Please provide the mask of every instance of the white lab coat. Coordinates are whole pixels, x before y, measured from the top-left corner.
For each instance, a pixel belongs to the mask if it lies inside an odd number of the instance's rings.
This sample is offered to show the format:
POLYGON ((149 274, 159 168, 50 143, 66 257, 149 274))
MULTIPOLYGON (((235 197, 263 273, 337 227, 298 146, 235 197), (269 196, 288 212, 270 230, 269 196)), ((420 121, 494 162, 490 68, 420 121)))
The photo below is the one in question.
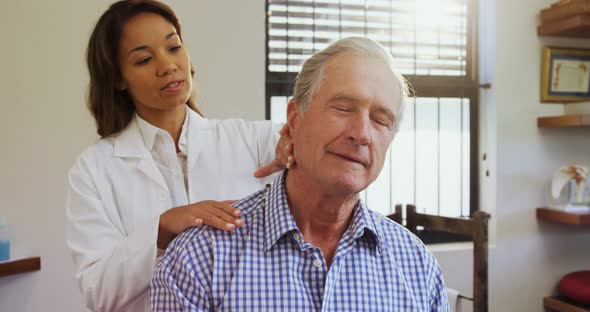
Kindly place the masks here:
MULTIPOLYGON (((148 291, 157 255, 156 239, 160 214, 171 208, 171 199, 165 182, 145 145, 135 119, 128 127, 115 137, 101 139, 81 154, 69 173, 69 188, 67 202, 67 243, 72 252, 76 270, 76 276, 86 305, 93 311, 150 311, 148 291)), ((187 153, 188 195, 190 203, 206 200, 231 200, 241 198, 260 189, 275 176, 261 180, 253 177, 253 171, 273 160, 280 127, 268 121, 254 122, 239 120, 206 120, 191 110, 187 110, 189 114, 187 153)))

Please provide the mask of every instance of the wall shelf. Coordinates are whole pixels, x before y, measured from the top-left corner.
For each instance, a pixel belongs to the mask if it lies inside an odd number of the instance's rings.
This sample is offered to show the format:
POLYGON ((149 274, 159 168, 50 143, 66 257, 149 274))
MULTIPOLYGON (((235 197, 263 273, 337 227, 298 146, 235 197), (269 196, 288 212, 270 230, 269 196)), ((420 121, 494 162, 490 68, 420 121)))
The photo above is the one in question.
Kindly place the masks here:
POLYGON ((38 271, 41 269, 41 262, 40 257, 32 257, 28 258, 15 259, 6 261, 0 261, 0 277, 17 274, 29 272, 38 271))
POLYGON ((567 37, 590 38, 590 14, 586 13, 587 14, 581 14, 575 15, 561 19, 546 22, 537 27, 537 34, 540 36, 554 36, 567 37))
POLYGON ((549 128, 572 127, 590 127, 590 114, 579 114, 577 115, 565 115, 561 116, 539 117, 537 119, 537 124, 538 128, 549 128))
POLYGON ((580 225, 590 225, 590 213, 585 213, 581 214, 577 213, 570 213, 558 210, 547 208, 537 208, 536 213, 537 219, 541 220, 548 221, 565 224, 580 225))
POLYGON ((590 307, 579 306, 572 303, 566 299, 559 297, 543 297, 543 307, 550 311, 571 312, 590 312, 590 307))

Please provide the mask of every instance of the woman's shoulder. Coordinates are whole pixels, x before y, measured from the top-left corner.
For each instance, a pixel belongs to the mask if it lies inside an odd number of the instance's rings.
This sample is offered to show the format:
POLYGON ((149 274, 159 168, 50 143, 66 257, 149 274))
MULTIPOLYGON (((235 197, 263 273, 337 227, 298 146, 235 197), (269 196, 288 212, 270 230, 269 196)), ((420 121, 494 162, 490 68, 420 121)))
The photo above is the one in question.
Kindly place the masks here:
POLYGON ((96 141, 88 146, 80 153, 79 158, 86 159, 93 159, 104 158, 104 156, 113 154, 114 146, 115 136, 101 138, 96 141))
POLYGON ((268 120, 260 120, 254 121, 237 118, 229 118, 225 119, 208 119, 209 124, 215 127, 238 130, 243 131, 259 129, 267 129, 273 126, 272 121, 268 120))
POLYGON ((109 162, 109 159, 112 157, 114 148, 114 137, 108 137, 104 138, 100 138, 95 142, 85 148, 78 156, 71 170, 82 167, 87 167, 96 168, 109 162))
POLYGON ((191 123, 197 127, 195 128, 204 128, 215 129, 219 131, 237 131, 241 133, 253 131, 261 131, 268 130, 279 125, 269 120, 248 120, 240 118, 227 118, 223 119, 211 118, 206 118, 191 110, 190 113, 191 123))

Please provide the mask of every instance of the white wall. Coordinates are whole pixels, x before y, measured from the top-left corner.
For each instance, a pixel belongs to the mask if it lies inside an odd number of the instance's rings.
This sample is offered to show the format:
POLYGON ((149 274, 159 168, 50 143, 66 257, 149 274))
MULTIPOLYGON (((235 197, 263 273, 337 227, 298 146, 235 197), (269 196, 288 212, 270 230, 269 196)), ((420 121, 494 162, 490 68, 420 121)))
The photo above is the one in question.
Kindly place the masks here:
POLYGON ((93 125, 84 107, 86 72, 83 66, 83 53, 91 23, 105 6, 99 2, 55 1, 6 1, 2 2, 0 36, 1 40, 0 61, 1 76, 0 89, 0 142, 2 152, 0 166, 0 213, 7 216, 12 225, 14 256, 42 256, 42 268, 40 272, 0 278, 0 311, 81 311, 81 300, 74 280, 71 259, 65 245, 64 203, 66 186, 66 172, 78 152, 93 140, 93 125))
MULTIPOLYGON (((42 1, 22 0, 5 2, 0 12, 2 47, 0 51, 0 143, 3 151, 0 166, 0 212, 10 219, 15 238, 13 242, 17 255, 41 255, 43 268, 40 272, 0 278, 0 311, 81 311, 82 305, 73 276, 72 263, 64 242, 64 208, 66 173, 78 153, 95 139, 93 123, 83 105, 87 76, 83 56, 90 29, 110 1, 42 1)), ((485 205, 494 210, 495 247, 490 250, 490 298, 492 311, 540 311, 542 296, 551 293, 559 277, 566 272, 590 267, 589 230, 541 223, 535 219, 535 208, 544 203, 550 176, 557 166, 576 161, 590 165, 590 137, 588 129, 540 130, 536 128, 536 116, 563 113, 562 106, 539 104, 540 46, 544 43, 590 45, 580 41, 539 39, 535 33, 536 15, 540 8, 548 6, 554 0, 532 1, 497 0, 484 2, 496 11, 495 28, 488 31, 496 36, 497 46, 485 47, 494 50, 487 62, 491 67, 490 118, 498 122, 491 124, 488 144, 492 177, 485 205)), ((264 0, 248 1, 178 1, 170 1, 183 21, 185 38, 197 69, 196 83, 201 95, 201 105, 206 115, 213 117, 241 116, 250 119, 262 119, 264 115, 264 0), (232 9, 226 19, 219 18, 231 5, 232 9)), ((469 274, 465 269, 471 266, 469 251, 436 252, 450 285, 470 293, 469 274)))
POLYGON ((495 102, 497 113, 497 204, 495 217, 497 221, 496 247, 490 254, 491 307, 493 311, 541 311, 541 298, 551 293, 559 279, 567 272, 590 268, 590 232, 588 228, 555 225, 537 221, 534 208, 546 204, 550 177, 559 166, 575 162, 590 165, 590 129, 538 129, 535 122, 538 116, 563 114, 562 105, 539 104, 540 58, 541 47, 546 44, 573 45, 590 47, 590 41, 545 39, 536 36, 536 16, 540 9, 549 6, 553 1, 521 1, 497 0, 497 28, 495 102))

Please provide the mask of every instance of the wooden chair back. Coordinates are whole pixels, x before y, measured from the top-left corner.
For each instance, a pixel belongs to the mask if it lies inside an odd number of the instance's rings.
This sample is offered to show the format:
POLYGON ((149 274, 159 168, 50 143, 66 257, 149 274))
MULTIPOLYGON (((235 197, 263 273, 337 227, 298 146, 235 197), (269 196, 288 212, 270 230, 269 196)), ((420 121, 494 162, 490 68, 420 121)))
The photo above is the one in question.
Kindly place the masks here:
MULTIPOLYGON (((415 205, 406 205, 406 218, 405 227, 415 234, 423 230, 456 234, 468 237, 473 241, 473 312, 488 312, 488 226, 489 214, 481 211, 474 212, 471 218, 454 218, 418 213, 415 205)), ((394 213, 387 217, 403 225, 402 210, 402 205, 396 205, 394 213)))

